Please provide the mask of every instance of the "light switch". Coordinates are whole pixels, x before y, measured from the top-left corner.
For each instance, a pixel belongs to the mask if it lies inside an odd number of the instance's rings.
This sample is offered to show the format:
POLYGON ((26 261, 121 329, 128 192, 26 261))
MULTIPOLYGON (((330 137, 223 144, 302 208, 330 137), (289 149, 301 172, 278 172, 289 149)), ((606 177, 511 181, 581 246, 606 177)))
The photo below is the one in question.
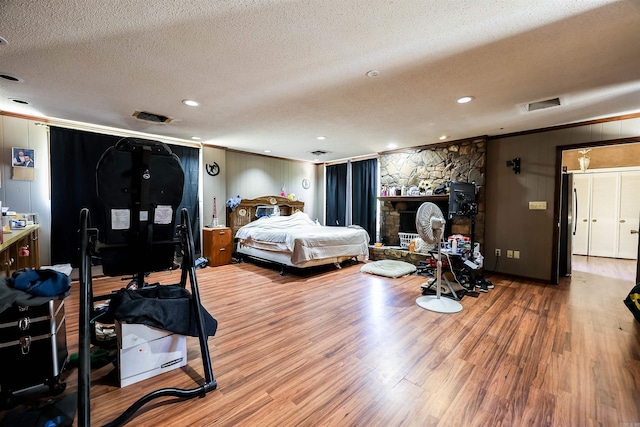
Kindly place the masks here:
POLYGON ((546 210, 547 208, 547 202, 545 201, 530 201, 529 204, 529 209, 532 210, 546 210))

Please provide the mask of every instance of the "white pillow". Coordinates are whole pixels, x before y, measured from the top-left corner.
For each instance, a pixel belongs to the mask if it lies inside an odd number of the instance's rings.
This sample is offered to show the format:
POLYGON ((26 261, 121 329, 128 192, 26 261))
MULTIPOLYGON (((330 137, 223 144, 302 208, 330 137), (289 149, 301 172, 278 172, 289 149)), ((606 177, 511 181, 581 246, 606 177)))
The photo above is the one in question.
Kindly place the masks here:
POLYGON ((393 260, 380 260, 378 261, 370 262, 361 267, 361 272, 373 274, 388 277, 395 278, 407 275, 417 271, 417 267, 414 265, 403 261, 393 260))

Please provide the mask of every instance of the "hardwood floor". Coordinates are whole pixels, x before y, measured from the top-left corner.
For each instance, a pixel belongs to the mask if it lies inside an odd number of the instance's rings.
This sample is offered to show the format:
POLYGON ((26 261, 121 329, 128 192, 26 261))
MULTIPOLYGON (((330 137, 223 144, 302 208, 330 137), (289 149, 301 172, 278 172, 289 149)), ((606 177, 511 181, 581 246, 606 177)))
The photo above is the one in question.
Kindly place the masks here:
MULTIPOLYGON (((144 407, 127 425, 134 426, 566 426, 640 426, 640 327, 622 301, 634 283, 620 279, 603 264, 594 272, 579 271, 556 286, 498 276, 491 277, 496 288, 476 298, 464 297, 462 313, 441 314, 424 310, 415 304, 424 278, 417 276, 392 279, 360 273, 361 264, 304 276, 289 274, 281 277, 275 269, 245 263, 197 270, 203 304, 219 322, 218 334, 209 340, 213 370, 219 388, 202 398, 189 400, 159 399, 144 407)), ((92 372, 91 409, 92 426, 111 421, 142 395, 162 387, 193 388, 203 377, 197 338, 188 337, 188 366, 121 389, 114 379, 112 365, 92 372)), ((67 332, 70 352, 77 351, 78 290, 75 282, 72 296, 67 299, 67 332)), ((96 294, 123 286, 121 281, 95 279, 96 294)), ((66 394, 75 391, 77 370, 68 368, 64 374, 68 383, 66 394)), ((152 278, 167 284, 175 274, 162 273, 152 278)))
POLYGON ((631 284, 635 283, 637 264, 637 260, 625 259, 615 259, 602 257, 584 256, 574 255, 572 258, 572 269, 573 273, 582 272, 601 276, 604 278, 616 278, 621 280, 630 282, 631 284))

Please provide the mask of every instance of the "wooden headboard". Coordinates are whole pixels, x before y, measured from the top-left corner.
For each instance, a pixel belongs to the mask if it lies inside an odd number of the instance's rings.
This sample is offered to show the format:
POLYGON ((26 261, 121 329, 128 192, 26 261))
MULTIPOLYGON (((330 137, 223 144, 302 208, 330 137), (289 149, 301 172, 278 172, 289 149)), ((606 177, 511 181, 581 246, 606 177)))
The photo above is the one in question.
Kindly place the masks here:
POLYGON ((256 214, 256 210, 258 206, 279 206, 281 216, 287 216, 299 211, 304 211, 304 202, 300 201, 292 201, 285 197, 275 196, 264 196, 253 199, 242 199, 236 209, 232 211, 228 206, 226 222, 227 226, 231 228, 234 237, 238 229, 243 226, 257 219, 256 214))

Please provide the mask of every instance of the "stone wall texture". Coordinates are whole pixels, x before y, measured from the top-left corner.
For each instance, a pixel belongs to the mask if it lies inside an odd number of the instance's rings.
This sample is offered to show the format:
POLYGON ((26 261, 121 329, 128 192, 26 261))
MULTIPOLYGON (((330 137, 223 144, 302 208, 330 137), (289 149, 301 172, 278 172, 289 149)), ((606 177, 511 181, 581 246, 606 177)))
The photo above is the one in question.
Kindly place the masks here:
MULTIPOLYGON (((400 188, 404 185, 407 189, 413 186, 418 186, 421 181, 425 181, 429 184, 429 188, 434 189, 441 184, 447 184, 451 181, 474 182, 479 186, 478 200, 478 213, 475 218, 475 241, 482 243, 484 234, 484 194, 486 151, 486 138, 475 138, 474 139, 444 144, 431 148, 427 147, 404 152, 384 154, 380 156, 380 177, 382 186, 400 188)), ((384 201, 381 211, 381 241, 387 245, 399 245, 399 211, 414 208, 400 199, 393 202, 384 201)), ((471 235, 471 219, 464 217, 451 219, 451 234, 471 235)))

